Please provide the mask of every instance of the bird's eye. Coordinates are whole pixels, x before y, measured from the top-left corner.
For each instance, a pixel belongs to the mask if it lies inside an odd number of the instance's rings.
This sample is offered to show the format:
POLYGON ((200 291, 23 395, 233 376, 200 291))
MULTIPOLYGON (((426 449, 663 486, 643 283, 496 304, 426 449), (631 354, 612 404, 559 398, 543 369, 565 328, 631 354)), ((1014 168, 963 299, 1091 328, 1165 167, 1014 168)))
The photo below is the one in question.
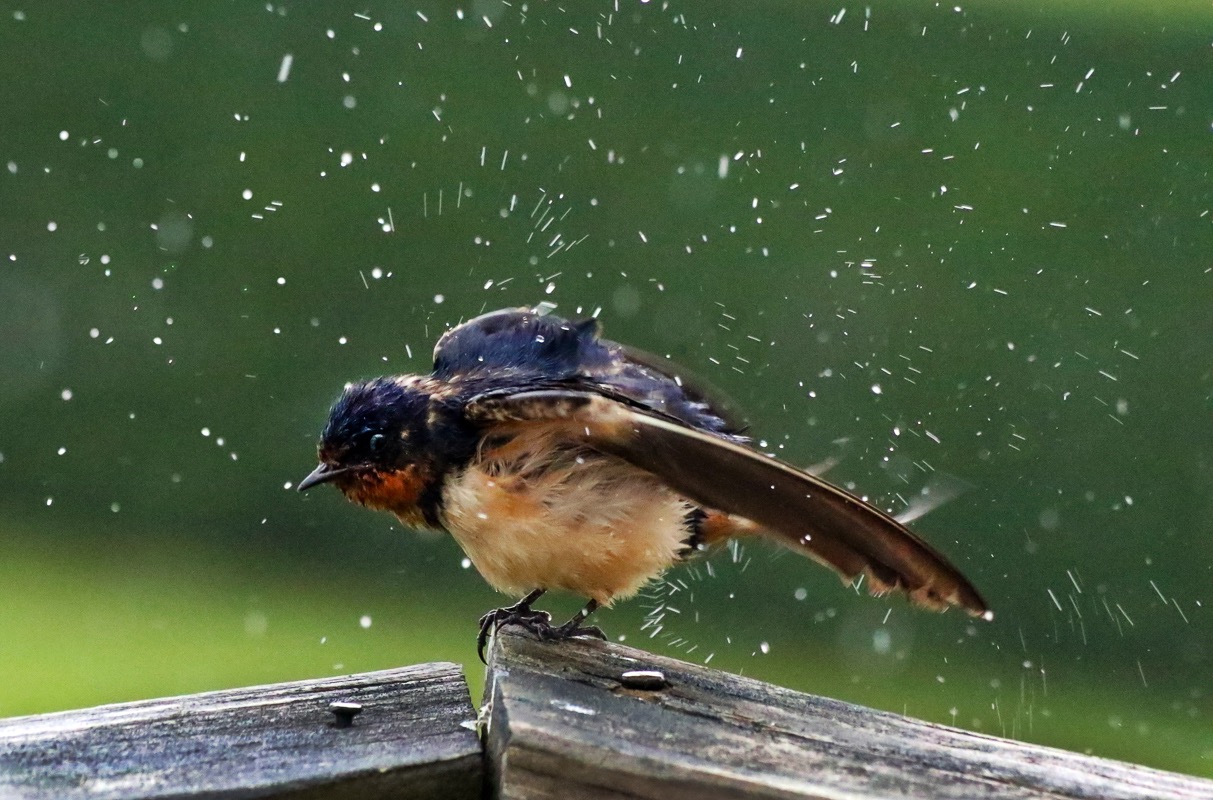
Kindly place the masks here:
POLYGON ((382 452, 386 445, 387 439, 385 435, 381 434, 374 434, 369 441, 369 447, 372 453, 377 453, 382 452))

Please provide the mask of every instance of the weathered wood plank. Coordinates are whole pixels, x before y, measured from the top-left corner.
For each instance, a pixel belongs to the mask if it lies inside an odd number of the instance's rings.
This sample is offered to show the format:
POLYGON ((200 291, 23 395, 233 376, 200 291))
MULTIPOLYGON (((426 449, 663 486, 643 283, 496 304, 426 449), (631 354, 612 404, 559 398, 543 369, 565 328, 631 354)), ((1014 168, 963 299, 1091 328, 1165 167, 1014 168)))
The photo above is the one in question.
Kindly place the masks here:
POLYGON ((480 798, 482 790, 482 756, 467 686, 456 664, 437 663, 350 676, 238 689, 59 713, 0 720, 0 798, 71 800, 75 798, 246 798, 259 797, 324 798, 378 798, 385 797, 480 798), (343 728, 328 707, 334 701, 350 701, 363 706, 351 725, 343 728))
POLYGON ((595 641, 539 642, 515 628, 506 628, 494 641, 485 698, 491 705, 487 738, 489 780, 505 799, 566 798, 852 798, 1088 798, 1092 800, 1213 798, 1213 782, 1069 752, 981 735, 793 691, 625 647, 595 641), (659 669, 669 683, 656 691, 628 688, 620 680, 624 672, 659 669))

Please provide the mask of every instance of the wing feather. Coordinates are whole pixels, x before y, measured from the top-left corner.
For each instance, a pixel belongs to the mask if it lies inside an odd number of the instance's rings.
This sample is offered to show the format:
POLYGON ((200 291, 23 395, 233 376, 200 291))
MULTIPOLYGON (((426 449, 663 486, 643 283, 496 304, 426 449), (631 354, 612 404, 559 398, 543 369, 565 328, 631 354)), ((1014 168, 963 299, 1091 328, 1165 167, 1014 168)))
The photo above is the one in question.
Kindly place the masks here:
POLYGON ((474 397, 464 409, 470 421, 500 425, 565 422, 569 436, 658 476, 676 491, 701 505, 750 519, 783 544, 805 552, 850 580, 866 575, 875 593, 899 589, 920 605, 938 610, 957 604, 973 615, 988 616, 988 607, 973 585, 940 553, 892 517, 825 481, 724 438, 690 428, 680 421, 590 389, 549 388, 519 392, 497 391, 474 397))

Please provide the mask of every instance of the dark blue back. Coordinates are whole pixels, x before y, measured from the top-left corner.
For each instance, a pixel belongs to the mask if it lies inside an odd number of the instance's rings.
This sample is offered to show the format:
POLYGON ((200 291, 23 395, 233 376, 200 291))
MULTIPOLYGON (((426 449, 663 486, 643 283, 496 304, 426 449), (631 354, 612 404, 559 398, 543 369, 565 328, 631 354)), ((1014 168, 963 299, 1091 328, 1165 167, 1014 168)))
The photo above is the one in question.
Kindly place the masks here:
POLYGON ((657 365, 663 360, 600 338, 596 320, 570 321, 550 314, 541 316, 529 309, 506 309, 479 316, 443 334, 435 348, 434 377, 444 380, 480 379, 513 383, 521 390, 539 383, 557 383, 619 396, 650 409, 675 418, 695 428, 740 439, 718 411, 712 408, 705 393, 689 382, 676 380, 674 371, 657 365))
POLYGON ((594 319, 573 323, 556 316, 540 316, 530 309, 504 309, 477 317, 449 331, 441 337, 435 348, 433 376, 444 379, 481 372, 507 372, 559 380, 577 375, 582 369, 608 364, 611 352, 597 340, 597 324, 594 319))

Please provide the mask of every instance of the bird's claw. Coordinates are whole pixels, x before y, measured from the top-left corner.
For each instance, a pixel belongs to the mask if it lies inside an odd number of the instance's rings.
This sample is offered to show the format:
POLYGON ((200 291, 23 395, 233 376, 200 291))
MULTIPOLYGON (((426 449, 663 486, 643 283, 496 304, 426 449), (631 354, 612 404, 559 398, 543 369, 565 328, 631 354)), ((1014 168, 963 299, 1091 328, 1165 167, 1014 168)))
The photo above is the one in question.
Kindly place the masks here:
POLYGON ((514 606, 494 609, 480 618, 477 645, 478 656, 483 663, 487 663, 484 656, 484 650, 489 638, 496 630, 505 625, 518 625, 530 631, 540 638, 552 638, 551 633, 558 629, 551 625, 551 616, 548 612, 532 610, 528 605, 519 604, 514 606))
POLYGON ((606 640, 606 634, 597 626, 583 626, 573 620, 558 627, 550 627, 545 631, 535 631, 540 639, 549 640, 559 640, 578 637, 586 637, 606 640))

